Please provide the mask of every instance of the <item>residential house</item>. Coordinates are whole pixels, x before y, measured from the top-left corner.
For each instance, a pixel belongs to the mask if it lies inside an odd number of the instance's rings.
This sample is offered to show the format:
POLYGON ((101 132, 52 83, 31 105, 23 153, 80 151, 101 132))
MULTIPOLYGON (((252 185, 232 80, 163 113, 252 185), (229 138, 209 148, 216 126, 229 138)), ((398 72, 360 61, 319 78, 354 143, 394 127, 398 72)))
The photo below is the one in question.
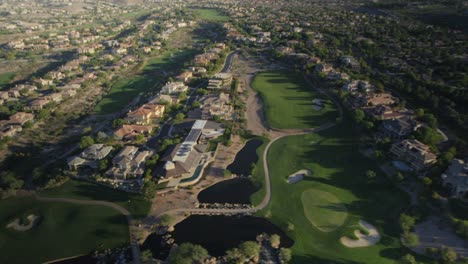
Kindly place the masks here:
POLYGON ((141 125, 124 125, 118 129, 114 132, 114 136, 119 139, 126 140, 130 140, 134 139, 137 135, 142 135, 146 136, 150 134, 153 130, 153 126, 141 125))
POLYGON ((9 95, 8 91, 0 91, 0 99, 7 100, 9 99, 9 95))
POLYGON ((40 79, 35 80, 35 84, 36 83, 41 86, 46 86, 51 85, 53 84, 53 80, 51 80, 39 78, 40 79))
POLYGON ((348 92, 355 92, 359 91, 367 93, 374 92, 374 90, 375 90, 373 85, 369 84, 369 82, 361 80, 354 80, 352 81, 348 81, 343 85, 342 90, 348 92))
POLYGON ((450 192, 451 196, 464 200, 468 200, 468 159, 463 160, 459 159, 454 159, 451 164, 448 168, 441 176, 444 185, 450 192))
POLYGON ((25 84, 19 84, 21 85, 16 85, 13 89, 18 91, 23 94, 28 94, 32 92, 37 90, 37 87, 33 85, 25 84))
POLYGON ((99 165, 98 161, 99 161, 107 157, 114 148, 111 146, 106 146, 102 144, 93 144, 87 148, 78 156, 71 157, 68 161, 68 165, 71 170, 75 170, 82 166, 85 166, 97 169, 99 165))
POLYGON ((215 74, 213 78, 210 79, 207 88, 210 89, 215 89, 226 88, 230 86, 232 82, 233 79, 232 74, 228 73, 217 73, 219 74, 215 74))
POLYGON ((159 94, 157 95, 151 99, 149 103, 156 104, 175 104, 179 103, 180 99, 179 101, 178 96, 175 95, 159 94))
POLYGON ((35 115, 31 113, 22 112, 18 112, 9 117, 9 124, 14 125, 19 125, 23 126, 26 123, 34 120, 35 115))
POLYGON ((18 133, 22 131, 22 127, 19 125, 15 125, 3 124, 3 122, 0 122, 0 139, 3 139, 7 137, 13 137, 18 133))
POLYGON ((203 67, 190 67, 189 70, 190 71, 195 75, 201 75, 207 73, 207 69, 203 67))
POLYGON ((318 73, 327 73, 333 70, 333 68, 331 64, 326 64, 320 63, 315 66, 315 72, 318 73))
POLYGON ((342 65, 346 67, 350 68, 354 70, 358 70, 360 69, 360 65, 359 61, 357 61, 354 57, 350 56, 342 56, 340 59, 342 65))
POLYGON ((69 89, 65 90, 61 92, 62 98, 65 98, 63 99, 74 97, 77 93, 78 92, 74 89, 69 89))
POLYGON ((182 82, 169 82, 161 88, 161 93, 166 94, 173 94, 178 93, 185 92, 188 90, 188 86, 187 86, 182 82))
POLYGON ((411 139, 407 139, 393 144, 390 151, 396 158, 408 163, 414 171, 418 171, 426 169, 432 165, 437 161, 437 157, 430 149, 430 147, 422 143, 417 140, 411 139))
POLYGON ((380 130, 384 137, 395 139, 403 139, 407 137, 420 126, 417 121, 409 117, 399 117, 401 118, 396 118, 384 120, 381 125, 380 130))
POLYGON ((157 120, 163 117, 165 109, 165 106, 160 104, 153 104, 149 103, 149 104, 142 105, 142 106, 135 110, 128 113, 126 119, 129 123, 133 124, 142 125, 149 125, 153 123, 157 120))
POLYGON ((352 104, 356 107, 374 107, 380 105, 391 105, 396 103, 395 99, 393 97, 390 93, 380 93, 362 94, 358 94, 355 96, 352 104))
POLYGON ((40 99, 36 99, 30 102, 28 106, 26 108, 27 110, 38 111, 44 108, 44 106, 51 102, 50 101, 46 99, 44 99, 38 98, 40 99))
POLYGON ((60 93, 52 93, 48 95, 45 98, 53 102, 57 102, 57 103, 61 102, 63 98, 62 99, 62 94, 60 93))
POLYGON ((131 146, 126 146, 112 159, 113 167, 105 173, 107 175, 119 179, 140 178, 143 174, 145 170, 145 162, 151 155, 151 151, 140 151, 137 147, 131 146))
POLYGON ((193 74, 194 73, 187 71, 185 72, 183 72, 176 77, 176 80, 179 81, 187 83, 191 78, 192 80, 193 74))
POLYGON ((156 175, 160 177, 160 182, 168 181, 173 178, 188 178, 192 176, 196 169, 202 162, 204 147, 198 144, 198 141, 207 122, 206 120, 197 120, 193 125, 188 135, 185 139, 183 143, 176 145, 167 151, 165 155, 160 159, 166 163, 156 171, 156 175))
POLYGON ((219 95, 213 95, 204 97, 200 101, 200 107, 189 112, 188 115, 189 118, 200 119, 204 119, 204 120, 208 119, 219 118, 225 120, 232 120, 233 118, 234 110, 233 106, 229 104, 230 102, 229 95, 224 93, 220 93, 219 95))

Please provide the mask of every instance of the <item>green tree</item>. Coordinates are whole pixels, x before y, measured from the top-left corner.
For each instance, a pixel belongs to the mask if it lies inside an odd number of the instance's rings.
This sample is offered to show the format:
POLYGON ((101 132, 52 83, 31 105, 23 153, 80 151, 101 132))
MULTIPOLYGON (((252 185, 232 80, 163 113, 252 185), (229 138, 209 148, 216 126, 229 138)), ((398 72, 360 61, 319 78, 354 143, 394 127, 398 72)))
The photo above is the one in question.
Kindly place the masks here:
POLYGON ((87 148, 88 147, 94 144, 95 143, 93 138, 90 136, 83 136, 80 141, 79 145, 81 149, 87 148))
POLYGON ((400 226, 403 231, 404 232, 408 232, 412 229, 415 224, 416 220, 415 218, 409 215, 405 214, 401 214, 399 220, 400 226))
POLYGON ((376 176, 376 172, 372 170, 367 170, 366 172, 366 176, 368 180, 371 180, 375 178, 376 176))
POLYGON ((273 248, 278 248, 280 245, 280 236, 276 234, 274 234, 270 236, 270 243, 273 248))
POLYGON ((204 262, 209 256, 207 250, 200 246, 188 243, 183 243, 173 252, 169 258, 169 263, 174 264, 200 264, 204 262))
POLYGON ((286 248, 281 248, 279 254, 279 256, 282 261, 286 263, 289 263, 292 258, 292 254, 290 249, 286 248))
POLYGON ((37 117, 39 119, 45 119, 50 117, 50 112, 46 109, 42 109, 38 112, 37 117))
POLYGON ((142 191, 144 196, 146 200, 152 200, 156 194, 157 190, 157 186, 155 182, 151 180, 149 180, 144 183, 142 191))
POLYGON ((423 184, 426 186, 430 186, 432 184, 432 180, 428 177, 424 177, 422 180, 423 184))
POLYGON ((184 120, 185 116, 183 113, 180 113, 176 114, 176 115, 174 119, 174 123, 176 124, 179 124, 184 120))
POLYGON ((401 258, 400 261, 401 264, 417 264, 416 259, 411 254, 407 254, 401 258))
POLYGON ((153 260, 152 252, 149 250, 145 250, 141 252, 141 259, 143 263, 148 262, 152 260, 153 260))
POLYGON ((128 123, 127 122, 125 119, 115 119, 114 121, 113 119, 112 126, 114 128, 116 128, 121 126, 128 123))
POLYGON ((440 256, 443 263, 453 263, 458 259, 457 254, 453 249, 446 247, 445 247, 440 250, 440 256))
POLYGON ((260 252, 260 246, 258 243, 251 241, 247 241, 240 244, 239 249, 243 255, 250 259, 258 257, 260 252))
POLYGON ((232 264, 243 264, 244 262, 245 257, 240 251, 238 248, 232 248, 234 249, 227 250, 225 256, 227 263, 232 264))
POLYGON ((104 172, 108 167, 109 163, 107 159, 102 159, 101 161, 100 159, 99 166, 99 171, 104 172))
POLYGON ((180 94, 179 92, 178 98, 181 102, 182 101, 186 99, 187 98, 187 94, 185 92, 181 92, 180 94))
POLYGON ((402 238, 405 244, 409 246, 415 246, 419 244, 419 238, 417 234, 410 232, 404 232, 402 236, 402 238))
POLYGON ((365 117, 365 113, 360 109, 356 109, 353 113, 353 118, 357 124, 358 123, 364 122, 363 121, 365 117))

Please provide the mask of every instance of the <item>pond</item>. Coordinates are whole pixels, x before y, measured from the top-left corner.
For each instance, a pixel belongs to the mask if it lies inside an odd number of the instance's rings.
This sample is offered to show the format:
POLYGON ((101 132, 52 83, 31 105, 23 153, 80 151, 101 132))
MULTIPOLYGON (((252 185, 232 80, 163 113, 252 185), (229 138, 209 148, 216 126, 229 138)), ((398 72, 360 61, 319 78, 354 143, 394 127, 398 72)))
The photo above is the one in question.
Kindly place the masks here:
POLYGON ((152 233, 153 234, 149 235, 141 246, 141 251, 150 250, 152 253, 153 258, 158 259, 164 260, 168 257, 171 246, 166 244, 163 235, 152 233))
POLYGON ((200 245, 207 249, 211 255, 218 257, 224 255, 226 250, 236 247, 241 243, 245 241, 255 241, 257 236, 263 233, 270 234, 278 234, 281 238, 281 247, 290 247, 295 243, 281 229, 267 220, 262 218, 249 216, 235 217, 237 216, 220 216, 192 215, 176 225, 172 235, 175 240, 175 243, 180 244, 187 242, 200 245))
POLYGON ((259 158, 256 151, 263 143, 263 141, 259 139, 253 139, 248 141, 245 145, 237 154, 233 163, 231 163, 226 169, 234 174, 239 175, 247 176, 251 174, 252 164, 256 164, 259 158))
POLYGON ((250 196, 254 193, 259 190, 259 187, 254 185, 248 178, 240 177, 220 182, 202 191, 198 195, 198 199, 200 203, 229 203, 246 204, 250 204, 250 196))

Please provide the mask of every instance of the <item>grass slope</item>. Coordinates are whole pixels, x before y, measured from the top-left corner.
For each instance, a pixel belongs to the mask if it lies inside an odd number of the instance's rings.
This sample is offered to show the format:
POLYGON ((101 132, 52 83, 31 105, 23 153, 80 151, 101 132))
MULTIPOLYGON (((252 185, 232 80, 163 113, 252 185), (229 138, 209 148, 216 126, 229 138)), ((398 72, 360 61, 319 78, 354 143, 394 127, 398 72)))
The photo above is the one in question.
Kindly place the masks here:
POLYGON ((136 218, 140 218, 146 216, 149 211, 151 204, 140 195, 134 194, 116 190, 85 181, 71 180, 62 185, 62 186, 44 191, 39 195, 46 197, 57 197, 72 198, 86 200, 100 200, 113 202, 126 208, 136 218))
POLYGON ((100 206, 80 205, 72 205, 64 203, 55 203, 39 202, 31 197, 13 198, 0 201, 0 263, 41 263, 46 261, 88 253, 96 249, 114 248, 128 242, 128 228, 126 218, 113 209, 100 206), (5 228, 6 225, 16 218, 25 216, 32 213, 41 217, 38 225, 29 231, 20 232, 5 228))
POLYGON ((16 75, 16 73, 12 72, 6 72, 8 73, 4 73, 0 74, 0 90, 2 89, 4 85, 8 84, 16 75))
POLYGON ((407 197, 388 182, 374 162, 361 155, 357 150, 358 142, 351 126, 346 121, 336 127, 316 134, 287 137, 279 140, 271 146, 268 155, 270 174, 272 181, 272 198, 270 204, 264 210, 263 215, 270 215, 273 222, 286 230, 288 226, 294 225, 294 229, 288 233, 295 241, 293 248, 293 263, 364 263, 392 263, 401 257, 405 252, 398 239, 398 215, 407 202, 407 197), (302 192, 313 189, 331 193, 345 205, 349 215, 343 226, 331 232, 323 232, 314 227, 305 215, 301 200, 302 192), (378 228, 383 237, 380 243, 371 247, 356 249, 347 248, 341 245, 339 238, 344 235, 349 235, 353 233, 360 219, 367 220, 378 228), (287 183, 283 178, 300 169, 307 169, 312 171, 312 175, 293 185, 287 183), (373 182, 369 182, 365 176, 366 170, 375 170, 379 176, 373 182))
POLYGON ((330 232, 335 230, 344 224, 347 217, 347 212, 346 208, 342 202, 334 195, 328 192, 323 191, 315 189, 308 189, 302 193, 301 199, 304 209, 304 213, 307 218, 315 227, 321 231, 326 232, 330 232))
POLYGON ((132 77, 128 78, 121 78, 113 84, 111 90, 95 107, 94 112, 98 114, 108 114, 116 112, 122 109, 137 96, 161 85, 164 80, 164 72, 171 71, 182 67, 184 62, 190 59, 196 51, 189 49, 184 49, 182 50, 168 50, 153 58, 149 58, 141 70, 132 77))
POLYGON ((274 128, 288 129, 295 128, 305 128, 316 127, 328 121, 334 121, 337 115, 335 107, 328 99, 324 108, 319 111, 313 110, 312 99, 326 99, 324 96, 317 93, 306 83, 302 75, 297 73, 284 71, 282 72, 266 72, 257 74, 251 86, 262 96, 267 119, 270 126, 274 128))

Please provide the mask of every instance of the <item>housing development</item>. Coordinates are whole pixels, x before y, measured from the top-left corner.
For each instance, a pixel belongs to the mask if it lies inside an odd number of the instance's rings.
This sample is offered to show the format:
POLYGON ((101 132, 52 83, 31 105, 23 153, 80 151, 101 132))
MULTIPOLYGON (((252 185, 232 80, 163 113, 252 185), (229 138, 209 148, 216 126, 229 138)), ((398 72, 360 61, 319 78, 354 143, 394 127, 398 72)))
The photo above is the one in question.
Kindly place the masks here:
POLYGON ((327 1, 296 0, 262 1, 226 0, 0 0, 0 263, 181 263, 211 264, 238 263, 404 263, 468 263, 468 5, 466 1, 333 0, 327 1))

